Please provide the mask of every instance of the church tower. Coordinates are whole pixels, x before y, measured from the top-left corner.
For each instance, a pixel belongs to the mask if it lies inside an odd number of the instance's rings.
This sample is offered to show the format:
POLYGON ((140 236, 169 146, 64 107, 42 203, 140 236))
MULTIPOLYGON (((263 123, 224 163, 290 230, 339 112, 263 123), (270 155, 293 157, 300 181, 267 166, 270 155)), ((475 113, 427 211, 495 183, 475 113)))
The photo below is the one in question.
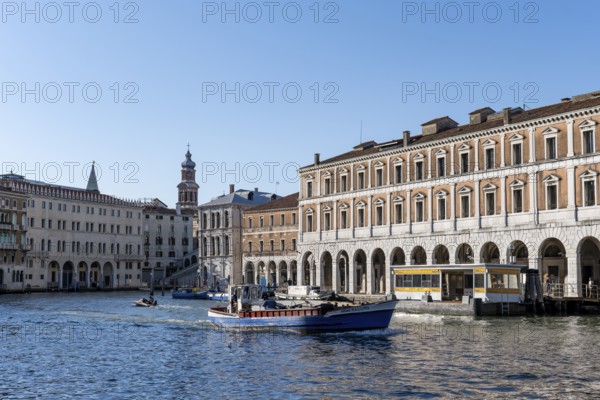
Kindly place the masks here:
POLYGON ((95 169, 95 162, 93 162, 87 184, 86 191, 93 193, 98 194, 100 193, 97 180, 95 169))
POLYGON ((192 155, 189 150, 189 144, 188 146, 188 150, 186 154, 186 160, 182 162, 181 177, 181 181, 178 185, 178 202, 177 204, 182 210, 189 209, 195 210, 198 205, 198 192, 199 186, 195 180, 195 176, 196 172, 195 168, 196 164, 191 159, 192 155))

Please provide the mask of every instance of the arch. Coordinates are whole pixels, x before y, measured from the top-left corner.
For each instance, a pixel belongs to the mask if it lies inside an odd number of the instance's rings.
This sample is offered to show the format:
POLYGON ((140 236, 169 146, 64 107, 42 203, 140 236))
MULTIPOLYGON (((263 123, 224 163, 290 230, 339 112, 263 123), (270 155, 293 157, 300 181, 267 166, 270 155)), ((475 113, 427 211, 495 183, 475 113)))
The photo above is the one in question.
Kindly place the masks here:
POLYGON ((378 248, 373 251, 371 258, 371 284, 370 293, 374 293, 380 294, 385 293, 386 289, 386 265, 385 254, 383 250, 378 248))
POLYGON ((58 262, 54 260, 48 264, 48 267, 49 279, 48 286, 49 288, 58 289, 59 285, 59 280, 60 266, 58 262))
POLYGON ((198 257, 196 255, 192 255, 191 260, 192 265, 194 265, 198 263, 198 257))
POLYGON ((268 263, 268 273, 266 277, 267 279, 267 285, 270 286, 276 286, 277 280, 277 269, 276 264, 273 260, 268 263))
POLYGON ((189 268, 191 264, 191 263, 190 259, 186 258, 184 262, 184 268, 189 268))
POLYGON ((527 246, 523 242, 519 240, 515 240, 509 244, 507 251, 507 255, 506 259, 511 263, 520 265, 524 265, 529 266, 529 252, 527 246))
POLYGON ((312 252, 306 252, 302 258, 302 269, 300 277, 300 284, 309 285, 312 283, 311 280, 312 276, 311 275, 311 270, 313 270, 314 264, 314 257, 312 252))
POLYGON ((466 243, 462 243, 457 247, 456 254, 456 264, 470 264, 474 263, 474 253, 472 247, 466 243))
POLYGON ((426 265, 427 263, 427 256, 426 252, 422 246, 415 246, 412 251, 411 254, 411 264, 414 265, 426 265))
POLYGON ((103 287, 106 288, 113 287, 115 278, 112 264, 110 262, 106 262, 103 266, 102 270, 103 276, 102 274, 102 279, 103 287))
POLYGON ((358 249, 354 254, 353 261, 353 272, 355 275, 354 284, 352 289, 354 293, 366 293, 366 253, 362 249, 358 249))
POLYGON ((288 267, 286 261, 282 260, 279 264, 279 275, 278 279, 279 285, 281 285, 287 282, 289 274, 288 273, 288 267))
POLYGON ((256 275, 256 279, 255 283, 261 285, 266 286, 267 282, 266 281, 266 272, 265 263, 262 261, 260 261, 257 266, 256 275))
POLYGON ((434 248, 433 255, 432 263, 435 264, 449 264, 450 262, 449 256, 449 252, 446 246, 443 245, 439 245, 434 248))
POLYGON ((290 264, 290 271, 289 280, 291 280, 293 285, 297 285, 298 283, 298 271, 297 262, 296 260, 292 260, 290 264))
POLYGON ((332 257, 330 251, 324 251, 321 256, 321 260, 320 260, 322 275, 323 278, 321 282, 321 288, 326 291, 333 290, 333 274, 332 257))
POLYGON ((406 264, 406 260, 405 253, 403 249, 399 247, 395 247, 392 251, 390 258, 390 262, 392 266, 400 265, 404 265, 406 264))
POLYGON ((491 242, 487 242, 481 247, 480 259, 485 263, 500 263, 500 255, 498 247, 495 243, 491 242))
POLYGON ((75 282, 74 284, 75 278, 75 269, 73 263, 70 261, 66 261, 63 265, 61 280, 59 287, 68 290, 74 288, 75 282))
POLYGON ((567 262, 565 246, 558 238, 548 238, 542 242, 539 248, 539 252, 538 256, 541 260, 541 270, 540 272, 543 277, 544 285, 544 290, 549 290, 553 284, 564 284, 567 273, 567 262))
POLYGON ((253 263, 251 262, 247 262, 245 266, 245 269, 244 282, 248 284, 255 284, 255 268, 253 263))
POLYGON ((349 282, 349 257, 346 251, 343 250, 338 253, 337 260, 339 275, 339 279, 338 279, 336 291, 340 293, 348 293, 349 287, 348 288, 349 282))
POLYGON ((102 284, 101 271, 101 267, 99 263, 100 262, 93 262, 90 266, 90 287, 95 288, 99 288, 102 284))
POLYGON ((583 238, 579 243, 577 247, 577 255, 579 271, 579 275, 581 278, 581 285, 586 288, 582 292, 584 296, 597 296, 598 292, 597 286, 600 279, 600 242, 597 238, 588 236, 583 238), (591 278, 596 288, 591 294, 587 285, 591 278))
POLYGON ((87 287, 89 286, 89 282, 88 267, 87 263, 84 261, 80 261, 78 264, 77 268, 77 272, 78 282, 79 286, 87 287))

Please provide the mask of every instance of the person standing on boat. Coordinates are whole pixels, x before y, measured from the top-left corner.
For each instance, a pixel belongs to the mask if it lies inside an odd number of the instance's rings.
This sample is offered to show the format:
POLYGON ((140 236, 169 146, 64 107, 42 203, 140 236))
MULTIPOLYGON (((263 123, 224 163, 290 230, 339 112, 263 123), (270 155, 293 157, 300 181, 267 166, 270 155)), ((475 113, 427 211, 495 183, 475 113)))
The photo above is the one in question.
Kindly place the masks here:
POLYGON ((588 287, 588 296, 591 297, 592 297, 592 288, 594 284, 593 276, 589 278, 588 287))
POLYGON ((231 311, 232 313, 236 313, 237 311, 237 300, 238 302, 237 296, 235 288, 232 293, 231 302, 231 311))

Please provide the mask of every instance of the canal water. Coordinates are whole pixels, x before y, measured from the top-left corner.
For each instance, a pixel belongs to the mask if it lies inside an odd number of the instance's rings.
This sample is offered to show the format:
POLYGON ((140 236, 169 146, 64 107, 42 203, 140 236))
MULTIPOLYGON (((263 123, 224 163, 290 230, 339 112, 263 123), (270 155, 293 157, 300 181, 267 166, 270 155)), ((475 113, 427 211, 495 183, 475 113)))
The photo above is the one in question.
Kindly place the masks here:
POLYGON ((133 307, 133 301, 141 297, 141 292, 8 295, 0 296, 0 332, 1 338, 0 399, 55 399, 82 398, 101 399, 288 398, 292 399, 375 398, 597 398, 600 394, 600 317, 486 318, 395 315, 389 330, 372 332, 307 335, 271 330, 262 332, 224 331, 213 328, 207 323, 207 308, 215 302, 174 300, 168 295, 158 296, 159 306, 152 309, 133 307))

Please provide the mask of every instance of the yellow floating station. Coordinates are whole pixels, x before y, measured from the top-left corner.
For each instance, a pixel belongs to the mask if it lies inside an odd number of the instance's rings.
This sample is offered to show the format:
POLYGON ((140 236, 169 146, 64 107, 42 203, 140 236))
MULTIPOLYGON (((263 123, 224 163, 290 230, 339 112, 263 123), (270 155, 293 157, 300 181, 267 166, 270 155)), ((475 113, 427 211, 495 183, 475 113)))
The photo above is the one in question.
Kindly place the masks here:
POLYGON ((395 293, 399 300, 427 300, 437 302, 458 302, 469 304, 471 299, 480 299, 484 303, 521 303, 523 299, 522 291, 523 283, 522 266, 510 264, 493 264, 484 263, 480 264, 439 265, 431 266, 418 265, 408 266, 392 266, 392 273, 394 277, 395 293))

